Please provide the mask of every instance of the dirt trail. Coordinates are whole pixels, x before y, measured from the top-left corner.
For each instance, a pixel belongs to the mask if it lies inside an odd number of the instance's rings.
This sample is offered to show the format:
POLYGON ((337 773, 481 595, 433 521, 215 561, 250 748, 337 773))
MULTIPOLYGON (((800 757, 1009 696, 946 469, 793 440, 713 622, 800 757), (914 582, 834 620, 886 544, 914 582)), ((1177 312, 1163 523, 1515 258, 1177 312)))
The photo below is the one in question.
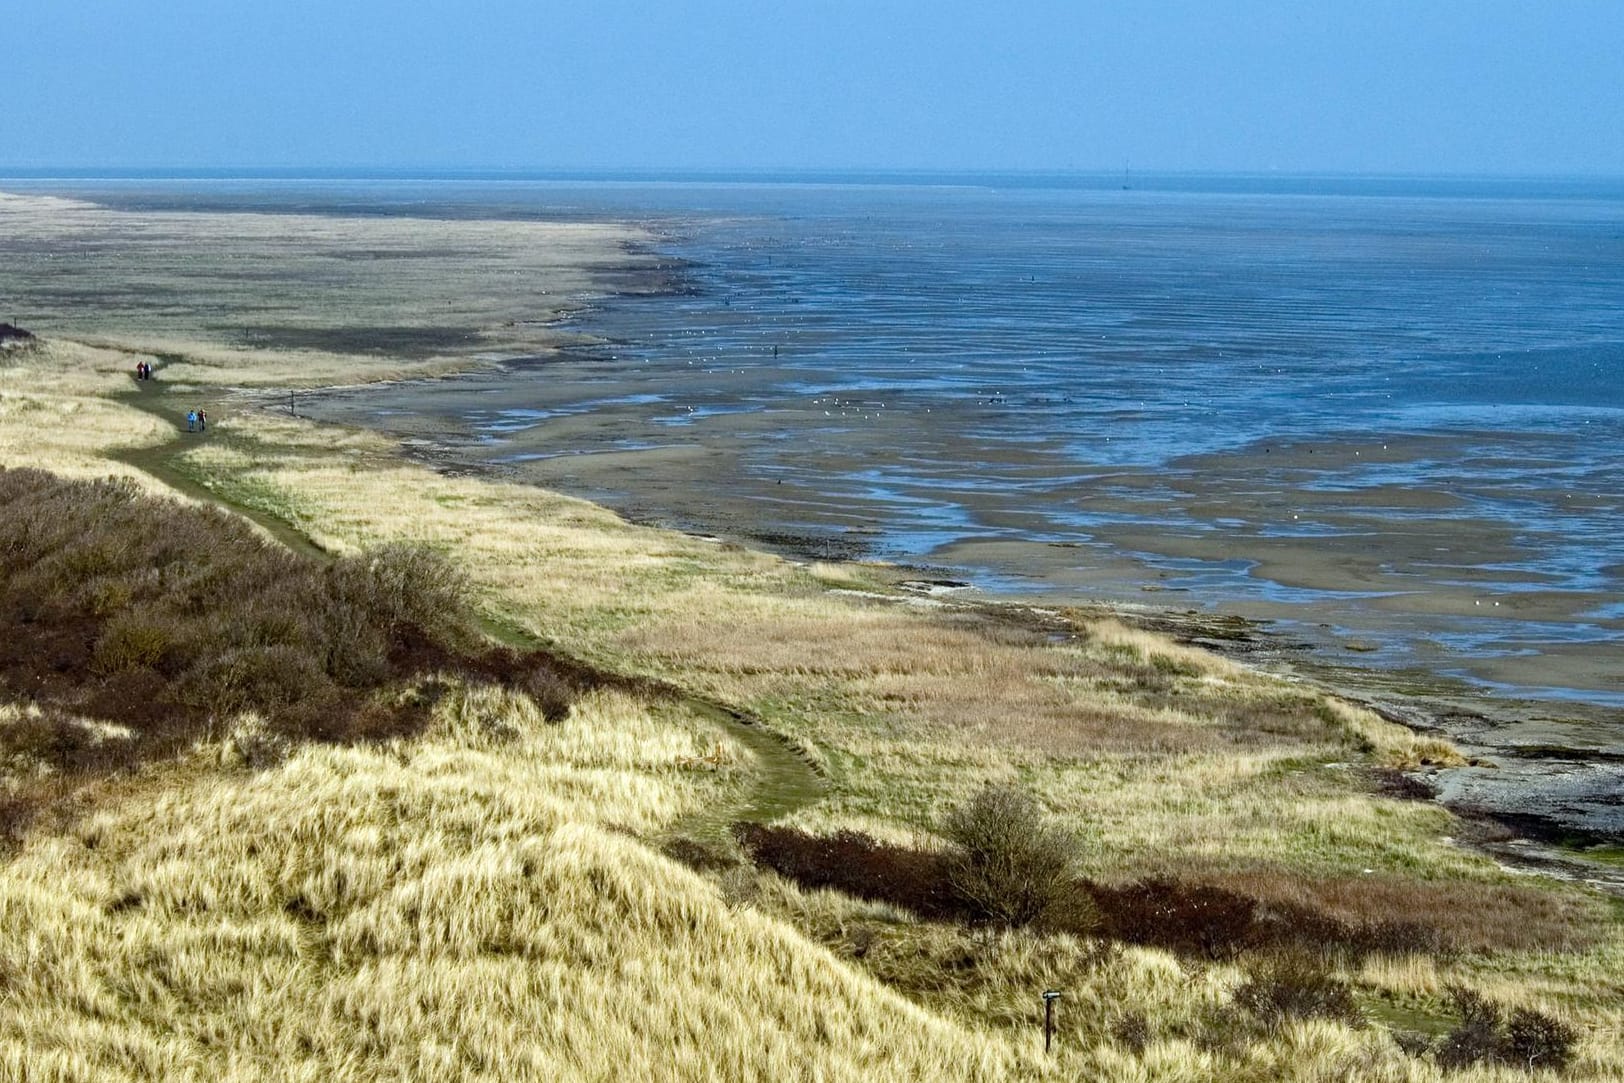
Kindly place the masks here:
MULTIPOLYGON (((735 802, 715 806, 677 825, 675 833, 710 836, 724 832, 729 824, 739 821, 767 822, 789 815, 819 800, 826 791, 826 782, 795 747, 756 718, 731 707, 688 692, 666 681, 647 681, 651 689, 670 697, 697 715, 722 728, 749 751, 755 762, 755 781, 735 802)), ((265 511, 241 504, 195 481, 179 465, 180 458, 196 443, 210 438, 209 432, 193 433, 186 430, 186 413, 197 405, 219 412, 227 402, 224 396, 193 393, 184 404, 157 375, 173 357, 159 357, 151 380, 132 382, 132 389, 120 399, 174 427, 173 438, 160 444, 121 451, 114 456, 189 498, 213 504, 250 520, 291 551, 325 562, 333 557, 291 523, 265 511)), ((478 618, 480 630, 493 641, 522 650, 542 650, 589 668, 598 668, 570 653, 564 645, 537 637, 502 617, 482 613, 478 618)))

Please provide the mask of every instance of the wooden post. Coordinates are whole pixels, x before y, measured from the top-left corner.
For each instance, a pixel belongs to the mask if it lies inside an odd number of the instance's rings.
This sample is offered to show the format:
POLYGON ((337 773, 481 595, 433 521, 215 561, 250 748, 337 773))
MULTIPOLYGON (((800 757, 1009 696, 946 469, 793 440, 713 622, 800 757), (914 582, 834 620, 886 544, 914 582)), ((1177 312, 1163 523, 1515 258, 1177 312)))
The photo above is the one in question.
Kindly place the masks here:
POLYGON ((1045 1009, 1044 1026, 1044 1047, 1046 1055, 1051 1052, 1054 1024, 1054 1004, 1062 995, 1059 991, 1049 990, 1042 994, 1045 1009))

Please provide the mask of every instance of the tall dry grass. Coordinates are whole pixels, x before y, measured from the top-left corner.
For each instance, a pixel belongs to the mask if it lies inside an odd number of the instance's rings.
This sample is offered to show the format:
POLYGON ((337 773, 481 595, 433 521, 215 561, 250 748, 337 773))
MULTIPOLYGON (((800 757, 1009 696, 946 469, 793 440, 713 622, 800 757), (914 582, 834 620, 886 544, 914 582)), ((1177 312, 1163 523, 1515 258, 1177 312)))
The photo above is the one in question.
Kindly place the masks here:
POLYGON ((432 734, 387 748, 309 748, 269 771, 212 770, 213 748, 107 804, 64 835, 36 837, 0 876, 1 1073, 27 1079, 369 1079, 970 1078, 1004 1075, 1017 1061, 1010 1049, 932 1017, 760 913, 730 907, 713 885, 660 857, 624 832, 654 832, 711 799, 718 783, 698 754, 713 738, 697 720, 661 719, 614 693, 583 703, 560 725, 542 723, 520 703, 471 689, 446 705, 432 734), (507 736, 490 742, 493 713, 507 736))
POLYGON ((59 341, 49 341, 13 362, 0 361, 0 464, 37 466, 64 476, 77 478, 119 476, 156 489, 150 477, 112 457, 123 448, 157 445, 171 434, 160 421, 108 397, 127 386, 135 361, 127 354, 59 341))
MULTIPOLYGON (((1573 945, 1365 961, 1345 972, 1377 1026, 1310 1020, 1264 1028, 1234 1004, 1244 967, 1065 937, 988 937, 734 869, 703 878, 660 857, 655 844, 696 815, 735 800, 753 776, 749 754, 676 706, 604 691, 556 724, 511 689, 471 686, 447 693, 421 735, 374 748, 308 748, 260 759, 253 719, 185 761, 82 794, 83 817, 63 831, 38 831, 0 875, 0 1074, 32 1078, 1082 1078, 1108 1080, 1442 1080, 1436 1062, 1403 1053, 1392 1034, 1419 1023, 1448 1026, 1442 989, 1451 982, 1574 1019, 1583 1031, 1574 1079, 1619 1079, 1624 1052, 1616 976, 1624 958, 1618 922, 1577 890, 1528 887, 1584 935, 1573 945), (1034 992, 1055 984, 1068 990, 1060 1054, 1039 1057, 1034 992)), ((182 469, 223 497, 289 522, 333 553, 395 540, 431 544, 466 568, 486 610, 602 664, 659 676, 754 712, 820 766, 829 796, 793 819, 814 831, 853 826, 900 843, 926 836, 942 810, 990 781, 1021 781, 1084 839, 1078 870, 1131 876, 1178 868, 1348 907, 1420 897, 1460 911, 1511 889, 1502 870, 1447 841, 1452 821, 1438 808, 1372 793, 1356 764, 1435 755, 1354 710, 1116 625, 1077 626, 1063 643, 1016 620, 891 603, 879 571, 855 576, 872 598, 832 592, 853 578, 630 525, 597 507, 532 489, 440 475, 401 462, 383 440, 244 412, 187 456, 182 469)), ((0 416, 9 464, 31 461, 26 424, 0 416)), ((40 454, 91 465, 120 438, 40 454)), ((100 389, 62 385, 60 394, 93 404, 100 389)), ((1522 1078, 1495 1066, 1449 1079, 1522 1078)))

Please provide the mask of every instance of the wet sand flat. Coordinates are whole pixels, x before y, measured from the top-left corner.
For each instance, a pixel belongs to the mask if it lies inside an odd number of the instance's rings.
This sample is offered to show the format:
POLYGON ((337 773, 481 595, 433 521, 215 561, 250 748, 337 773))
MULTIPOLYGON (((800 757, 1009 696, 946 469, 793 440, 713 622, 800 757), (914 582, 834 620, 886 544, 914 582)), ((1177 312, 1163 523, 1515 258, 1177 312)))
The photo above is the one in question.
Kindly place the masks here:
MULTIPOLYGON (((990 463, 987 478, 942 481, 937 492, 889 491, 864 479, 875 461, 904 454, 929 455, 932 436, 898 415, 872 427, 830 431, 820 409, 720 409, 689 421, 678 388, 662 393, 634 370, 622 382, 599 369, 584 403, 566 371, 550 381, 551 366, 527 376, 477 375, 438 383, 333 394, 312 407, 319 417, 399 431, 430 457, 587 495, 638 518, 816 556, 858 556, 935 565, 994 589, 1059 599, 1093 596, 1205 607, 1220 594, 1219 611, 1288 624, 1292 634, 1349 663, 1424 666, 1498 686, 1624 703, 1624 670, 1616 651, 1624 626, 1617 579, 1599 571, 1589 589, 1537 564, 1538 540, 1516 526, 1476 515, 1460 494, 1393 484, 1327 489, 1323 479, 1366 461, 1364 449, 1295 447, 1291 456, 1261 449, 1149 470, 1071 467, 1072 477, 1056 482, 1051 461, 1021 451, 990 463), (920 515, 914 502, 946 494, 957 517, 899 527, 898 518, 920 515), (770 469, 750 469, 755 447, 785 439, 801 445, 775 449, 770 469), (1041 479, 1045 499, 1036 505, 1022 490, 1025 477, 1041 479), (539 395, 511 385, 533 381, 547 386, 539 395), (1296 473, 1295 464, 1313 458, 1313 474, 1296 473)), ((1386 447, 1389 465, 1438 450, 1425 440, 1406 447, 1395 440, 1386 447)))

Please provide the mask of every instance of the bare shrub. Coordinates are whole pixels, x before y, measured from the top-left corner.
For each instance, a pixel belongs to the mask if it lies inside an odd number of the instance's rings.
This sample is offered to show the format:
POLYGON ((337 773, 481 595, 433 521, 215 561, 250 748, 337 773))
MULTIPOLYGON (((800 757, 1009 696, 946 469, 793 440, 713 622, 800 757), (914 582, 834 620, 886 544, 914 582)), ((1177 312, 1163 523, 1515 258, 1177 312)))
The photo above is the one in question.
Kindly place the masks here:
POLYGON ((1271 957, 1261 966, 1249 972, 1246 981, 1236 990, 1235 1001, 1273 1030, 1289 1020, 1324 1018, 1359 1027, 1365 1022, 1348 983, 1331 972, 1320 958, 1301 952, 1288 952, 1271 957))
POLYGON ((13 769, 24 765, 62 772, 76 772, 93 770, 118 761, 125 742, 113 739, 79 719, 54 710, 33 708, 18 712, 0 725, 0 761, 13 769))
POLYGON ((1543 1068, 1561 1072, 1571 1062, 1579 1035, 1575 1028, 1564 1022, 1534 1009, 1520 1008, 1513 1011, 1507 1023, 1500 1050, 1501 1059, 1531 1071, 1543 1068))
POLYGON ((1430 1035, 1415 1031, 1400 1030, 1393 1032, 1392 1038, 1401 1051, 1412 1057, 1418 1058, 1425 1055, 1433 1049, 1434 1040, 1430 1035))
POLYGON ((255 709, 273 711, 304 699, 327 681, 312 657, 292 647, 278 645, 232 649, 205 659, 183 678, 183 702, 221 714, 232 714, 255 709))
POLYGON ((468 605, 470 590, 466 576, 441 554, 426 547, 402 543, 391 543, 336 562, 328 571, 328 586, 334 595, 370 617, 379 627, 395 632, 410 628, 437 642, 465 644, 469 636, 468 605))
POLYGON ((1545 1013, 1529 1008, 1518 1008, 1507 1014, 1502 1007, 1476 991, 1460 986, 1451 986, 1448 992, 1462 1020, 1445 1038, 1437 1050, 1438 1064, 1449 1069, 1464 1069, 1478 1064, 1495 1063, 1516 1067, 1529 1071, 1543 1070, 1562 1071, 1572 1061, 1579 1035, 1572 1026, 1545 1013))
POLYGON ((1498 1005, 1474 990, 1455 985, 1448 990, 1461 1021, 1444 1039, 1437 1051, 1437 1062, 1445 1068, 1458 1069, 1497 1059, 1501 1040, 1502 1012, 1498 1005))
POLYGON ((1075 842, 1071 835, 1048 821, 1034 796, 1014 787, 989 785, 967 802, 949 811, 942 821, 941 832, 951 843, 944 866, 949 886, 971 915, 988 922, 1013 927, 1031 925, 1062 901, 1071 886, 1070 868, 1075 842))
POLYGON ((558 722, 567 717, 571 706, 578 696, 578 689, 573 681, 553 667, 540 666, 531 670, 523 679, 522 686, 540 711, 544 719, 549 722, 558 722))

